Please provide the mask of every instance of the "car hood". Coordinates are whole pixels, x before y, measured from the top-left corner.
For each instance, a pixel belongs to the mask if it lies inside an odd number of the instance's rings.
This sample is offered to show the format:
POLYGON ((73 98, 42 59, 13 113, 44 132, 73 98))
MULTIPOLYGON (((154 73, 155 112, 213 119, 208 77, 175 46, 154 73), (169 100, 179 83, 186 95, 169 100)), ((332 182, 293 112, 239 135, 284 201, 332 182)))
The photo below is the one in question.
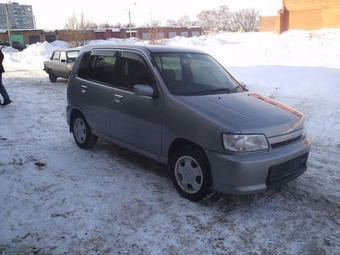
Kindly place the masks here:
POLYGON ((239 93, 223 94, 215 95, 193 96, 186 96, 182 98, 197 109, 198 108, 203 113, 211 115, 223 122, 226 122, 235 126, 244 134, 255 133, 260 133, 264 134, 268 137, 273 137, 289 133, 302 128, 303 124, 303 115, 296 110, 283 104, 271 99, 252 92, 241 92, 239 93))

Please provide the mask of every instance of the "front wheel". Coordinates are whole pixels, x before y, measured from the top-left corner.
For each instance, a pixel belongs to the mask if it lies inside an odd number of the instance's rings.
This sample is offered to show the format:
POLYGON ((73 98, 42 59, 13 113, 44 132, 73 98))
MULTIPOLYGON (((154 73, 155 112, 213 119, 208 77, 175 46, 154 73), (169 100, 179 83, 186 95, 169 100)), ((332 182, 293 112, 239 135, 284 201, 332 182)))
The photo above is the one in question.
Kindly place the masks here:
POLYGON ((82 114, 77 114, 73 119, 72 125, 73 135, 74 139, 76 143, 80 148, 85 149, 93 147, 96 143, 98 138, 94 135, 92 133, 90 127, 87 122, 85 118, 82 114))
POLYGON ((173 156, 170 162, 170 166, 173 184, 181 196, 192 201, 197 201, 201 200, 207 196, 211 190, 212 185, 211 176, 210 166, 208 161, 206 157, 202 151, 194 147, 190 146, 186 146, 180 148, 173 156))

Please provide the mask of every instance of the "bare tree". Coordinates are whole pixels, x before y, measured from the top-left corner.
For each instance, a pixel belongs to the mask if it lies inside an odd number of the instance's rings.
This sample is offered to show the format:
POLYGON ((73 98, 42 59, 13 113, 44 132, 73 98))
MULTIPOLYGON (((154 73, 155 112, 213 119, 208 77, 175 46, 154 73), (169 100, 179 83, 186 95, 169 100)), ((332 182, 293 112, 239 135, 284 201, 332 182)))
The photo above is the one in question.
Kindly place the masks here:
POLYGON ((109 22, 104 22, 106 23, 102 23, 98 25, 98 28, 112 28, 113 26, 109 24, 107 23, 109 22))
POLYGON ((166 26, 170 26, 174 27, 177 26, 177 22, 174 20, 167 20, 166 22, 166 26))
POLYGON ((218 27, 219 31, 230 31, 231 29, 231 14, 228 7, 225 5, 221 6, 220 6, 217 13, 218 17, 218 27))
POLYGON ((95 25, 90 19, 86 17, 83 11, 82 10, 79 16, 77 16, 73 13, 72 15, 68 17, 68 19, 67 23, 65 23, 64 27, 67 29, 71 30, 90 29, 95 25))
POLYGON ((187 15, 182 16, 177 22, 177 25, 180 26, 188 26, 189 24, 189 16, 187 15))
POLYGON ((142 27, 152 27, 150 28, 160 26, 161 23, 160 20, 154 19, 149 22, 146 22, 142 24, 142 27))
POLYGON ((154 43, 155 44, 157 44, 157 41, 163 39, 164 35, 163 37, 163 28, 159 26, 159 20, 158 23, 154 23, 154 21, 152 21, 153 25, 152 26, 151 25, 149 29, 150 35, 150 41, 154 43))
POLYGON ((259 11, 254 9, 241 9, 241 10, 234 12, 232 16, 232 22, 234 26, 237 26, 237 30, 241 29, 242 31, 247 32, 254 31, 254 28, 259 25, 258 24, 259 15, 259 11))
POLYGON ((217 29, 218 19, 218 15, 216 11, 212 10, 208 11, 203 11, 201 12, 197 15, 198 21, 202 28, 204 33, 206 34, 210 34, 211 33, 215 30, 217 29))
POLYGON ((131 24, 127 23, 121 24, 121 27, 124 28, 130 28, 131 27, 132 28, 136 26, 135 23, 132 22, 131 24))
POLYGON ((121 28, 122 26, 122 25, 119 21, 118 23, 112 26, 112 27, 117 28, 121 28))
POLYGON ((66 22, 64 26, 67 31, 66 32, 66 38, 63 39, 67 41, 71 44, 76 47, 80 46, 85 45, 87 41, 93 39, 91 33, 89 33, 89 29, 97 28, 97 25, 93 23, 90 19, 86 18, 83 11, 81 13, 78 18, 75 14, 73 14, 68 17, 68 21, 66 22))

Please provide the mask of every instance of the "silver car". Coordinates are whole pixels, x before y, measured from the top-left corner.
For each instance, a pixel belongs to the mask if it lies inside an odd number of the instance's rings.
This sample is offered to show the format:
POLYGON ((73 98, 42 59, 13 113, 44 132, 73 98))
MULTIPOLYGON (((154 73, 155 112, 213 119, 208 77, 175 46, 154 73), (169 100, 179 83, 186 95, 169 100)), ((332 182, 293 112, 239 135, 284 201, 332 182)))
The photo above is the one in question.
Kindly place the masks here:
POLYGON ((67 97, 67 121, 76 143, 81 148, 89 148, 94 145, 99 137, 168 165, 170 169, 174 186, 183 197, 193 201, 201 200, 214 191, 240 195, 263 191, 267 189, 279 186, 298 177, 306 171, 311 143, 305 132, 305 118, 300 112, 271 99, 247 90, 222 66, 213 57, 202 51, 175 47, 155 46, 92 45, 82 47, 68 82, 67 97))

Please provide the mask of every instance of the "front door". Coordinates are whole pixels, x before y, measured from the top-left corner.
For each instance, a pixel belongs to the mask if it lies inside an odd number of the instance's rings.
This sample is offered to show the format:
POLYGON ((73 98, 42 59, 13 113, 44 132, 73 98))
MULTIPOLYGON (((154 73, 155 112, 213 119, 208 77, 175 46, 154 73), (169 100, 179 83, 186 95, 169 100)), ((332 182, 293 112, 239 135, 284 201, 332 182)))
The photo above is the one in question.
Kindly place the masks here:
POLYGON ((113 89, 112 100, 109 113, 111 136, 118 140, 153 154, 160 155, 161 151, 162 118, 163 108, 163 100, 161 96, 155 98, 135 95, 133 92, 133 86, 137 84, 146 84, 152 86, 156 92, 157 88, 155 79, 143 56, 139 53, 127 51, 121 52, 119 68, 119 80, 117 85, 113 89))

